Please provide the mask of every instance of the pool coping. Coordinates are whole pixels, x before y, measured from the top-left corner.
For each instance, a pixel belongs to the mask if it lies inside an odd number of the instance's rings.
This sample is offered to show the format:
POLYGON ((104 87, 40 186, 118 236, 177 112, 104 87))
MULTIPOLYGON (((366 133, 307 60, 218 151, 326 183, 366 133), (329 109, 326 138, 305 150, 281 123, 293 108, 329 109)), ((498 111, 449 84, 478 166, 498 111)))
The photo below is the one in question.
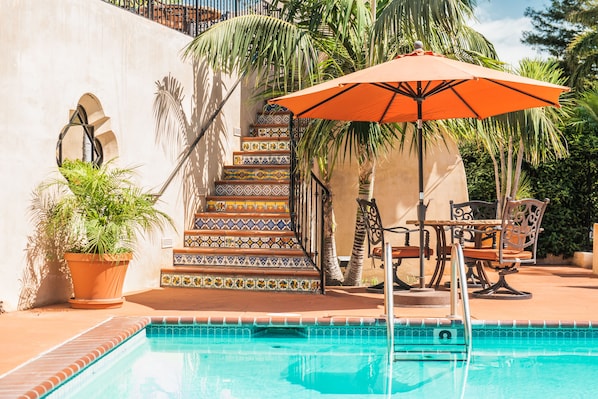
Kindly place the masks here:
MULTIPOLYGON (((218 326, 325 326, 350 327, 371 327, 386 326, 386 319, 379 317, 313 317, 291 316, 243 316, 239 317, 207 316, 198 317, 188 316, 120 316, 112 317, 14 369, 0 377, 0 399, 12 399, 16 398, 33 399, 42 397, 89 365, 150 324, 163 324, 181 326, 203 325, 218 326)), ((473 320, 473 325, 478 328, 541 328, 562 330, 598 328, 598 321, 560 321, 538 320, 473 320)), ((421 328, 444 327, 461 320, 441 318, 395 318, 395 326, 421 328)))

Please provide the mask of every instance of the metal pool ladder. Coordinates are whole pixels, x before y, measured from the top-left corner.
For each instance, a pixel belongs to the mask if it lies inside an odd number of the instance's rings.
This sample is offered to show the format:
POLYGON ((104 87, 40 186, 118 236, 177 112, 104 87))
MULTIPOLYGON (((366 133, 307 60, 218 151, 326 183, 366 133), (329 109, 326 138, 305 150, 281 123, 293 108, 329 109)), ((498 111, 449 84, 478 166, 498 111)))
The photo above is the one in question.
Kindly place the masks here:
MULTIPOLYGON (((451 260, 451 272, 450 313, 447 317, 451 322, 450 326, 435 329, 432 337, 427 336, 399 343, 395 343, 393 284, 385 284, 385 305, 387 332, 388 363, 398 360, 448 360, 469 361, 472 345, 471 339, 472 335, 471 318, 468 298, 465 265, 461 246, 458 242, 452 245, 451 260), (461 318, 457 313, 457 307, 459 300, 459 293, 461 297, 461 318)), ((385 265, 385 278, 387 282, 393 282, 392 267, 385 265)), ((385 259, 391 259, 391 246, 387 243, 385 249, 385 259)))

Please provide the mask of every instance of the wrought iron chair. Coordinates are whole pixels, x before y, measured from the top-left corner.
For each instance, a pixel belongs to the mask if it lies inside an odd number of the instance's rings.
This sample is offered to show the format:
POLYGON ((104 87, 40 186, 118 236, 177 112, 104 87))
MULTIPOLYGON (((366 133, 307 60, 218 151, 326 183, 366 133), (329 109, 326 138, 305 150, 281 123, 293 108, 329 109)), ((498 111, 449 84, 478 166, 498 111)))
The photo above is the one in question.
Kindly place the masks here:
MULTIPOLYGON (((492 202, 477 200, 473 200, 460 203, 456 203, 452 200, 449 200, 451 220, 470 220, 497 219, 498 200, 492 202)), ((480 233, 471 228, 456 227, 451 227, 451 244, 458 241, 464 246, 475 247, 479 248, 484 247, 495 247, 496 243, 496 234, 492 233, 480 233)), ((466 274, 466 280, 469 287, 479 287, 486 288, 484 285, 488 283, 488 279, 481 262, 469 259, 465 259, 465 263, 468 268, 466 274)), ((448 256, 450 256, 451 247, 448 247, 448 256)), ((444 284, 450 287, 450 282, 444 284)))
MULTIPOLYGON (((402 226, 386 227, 383 226, 379 210, 374 198, 370 201, 358 198, 357 201, 365 224, 368 240, 368 257, 380 260, 384 263, 385 233, 404 234, 404 246, 392 246, 392 264, 393 270, 394 290, 410 290, 412 286, 400 279, 397 274, 399 266, 404 258, 419 259, 420 246, 410 245, 410 233, 419 232, 419 229, 410 229, 402 226)), ((429 245, 429 231, 425 230, 424 257, 428 259, 434 253, 429 245)), ((384 282, 368 288, 377 291, 383 289, 384 282)))
POLYGON ((535 264, 538 238, 541 229, 541 222, 549 201, 548 199, 543 200, 529 199, 515 200, 507 199, 505 206, 502 213, 501 226, 495 228, 497 248, 473 248, 467 247, 463 248, 463 257, 482 262, 485 265, 498 271, 499 280, 487 288, 472 293, 472 297, 498 299, 526 299, 531 298, 532 294, 528 292, 518 290, 509 285, 505 276, 518 272, 518 267, 522 264, 535 264))

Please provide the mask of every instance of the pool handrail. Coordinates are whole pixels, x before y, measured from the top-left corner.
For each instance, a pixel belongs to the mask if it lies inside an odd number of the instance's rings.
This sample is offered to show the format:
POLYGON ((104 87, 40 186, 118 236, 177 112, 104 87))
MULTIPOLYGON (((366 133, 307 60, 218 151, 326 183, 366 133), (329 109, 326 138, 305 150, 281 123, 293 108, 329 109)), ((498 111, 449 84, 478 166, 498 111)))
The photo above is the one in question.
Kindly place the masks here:
POLYGON ((460 289, 462 308, 462 320, 464 328, 464 339, 466 347, 466 355, 468 360, 470 355, 472 346, 471 338, 472 334, 469 300, 467 288, 467 283, 464 258, 460 243, 457 242, 452 244, 451 253, 451 274, 450 297, 450 306, 451 312, 449 316, 450 318, 454 318, 458 317, 456 313, 458 298, 458 292, 460 289), (458 273, 458 281, 457 278, 457 271, 458 273))
MULTIPOLYGON (((458 318, 457 312, 458 290, 460 290, 462 301, 462 321, 464 329, 464 338, 466 361, 469 361, 472 347, 471 336, 472 338, 472 329, 464 259, 461 245, 457 242, 452 245, 451 253, 450 313, 449 318, 458 318)), ((384 298, 387 332, 387 348, 389 363, 391 363, 394 356, 394 307, 393 284, 387 284, 393 280, 392 269, 389 265, 389 259, 392 259, 392 248, 390 243, 385 243, 384 251, 385 273, 384 298)))

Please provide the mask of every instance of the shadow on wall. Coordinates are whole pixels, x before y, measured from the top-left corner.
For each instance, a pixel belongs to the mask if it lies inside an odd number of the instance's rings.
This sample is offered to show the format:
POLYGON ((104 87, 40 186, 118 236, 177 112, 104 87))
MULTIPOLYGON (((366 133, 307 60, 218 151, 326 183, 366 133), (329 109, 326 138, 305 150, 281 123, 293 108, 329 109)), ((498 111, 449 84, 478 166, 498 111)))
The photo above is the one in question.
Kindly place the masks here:
POLYGON ((194 62, 194 87, 191 108, 191 115, 187 116, 185 110, 183 87, 177 79, 169 75, 156 82, 157 89, 154 104, 154 113, 156 124, 156 143, 160 144, 166 154, 179 161, 177 165, 158 194, 160 196, 178 175, 177 184, 181 186, 185 211, 184 221, 186 226, 192 225, 195 213, 202 209, 209 185, 213 183, 213 176, 219 176, 226 152, 226 135, 221 133, 226 129, 221 111, 228 97, 223 98, 222 93, 235 91, 236 84, 229 88, 224 87, 220 75, 211 76, 208 67, 194 62), (205 143, 201 146, 196 145, 201 141, 205 143))
POLYGON ((40 186, 32 193, 33 197, 29 208, 32 222, 35 229, 32 235, 28 237, 26 256, 26 266, 23 272, 22 285, 19 297, 18 310, 22 310, 57 303, 66 302, 72 295, 72 287, 68 268, 63 258, 65 240, 63 236, 55 232, 49 223, 49 219, 55 208, 56 200, 59 194, 57 190, 43 192, 40 186))

